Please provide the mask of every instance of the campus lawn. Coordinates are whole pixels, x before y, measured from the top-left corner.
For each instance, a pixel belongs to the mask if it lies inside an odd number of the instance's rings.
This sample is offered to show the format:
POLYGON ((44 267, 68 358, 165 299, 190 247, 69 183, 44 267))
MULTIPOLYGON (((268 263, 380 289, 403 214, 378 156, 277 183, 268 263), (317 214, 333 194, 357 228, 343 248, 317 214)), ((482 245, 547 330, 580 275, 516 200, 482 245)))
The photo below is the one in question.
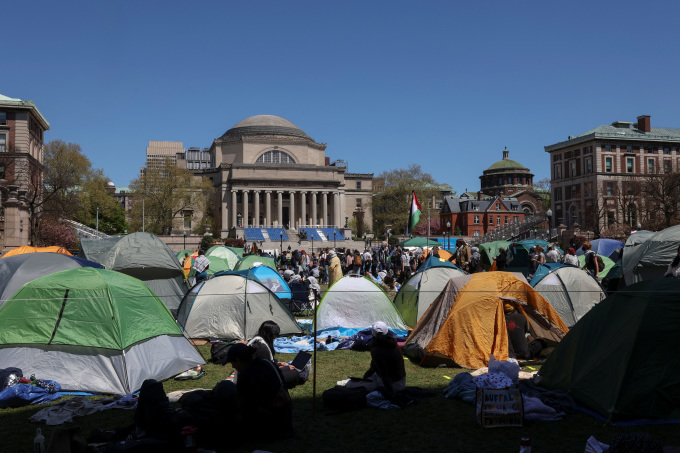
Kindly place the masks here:
MULTIPOLYGON (((327 410, 322 406, 321 393, 349 375, 361 375, 367 367, 370 359, 369 353, 343 350, 317 353, 317 396, 314 410, 311 375, 309 382, 291 391, 294 404, 294 419, 297 433, 294 438, 276 442, 266 443, 253 440, 234 448, 239 433, 230 433, 225 425, 225 451, 251 452, 257 449, 275 452, 339 452, 412 452, 416 451, 439 452, 518 452, 521 437, 530 437, 534 451, 555 452, 583 452, 587 438, 593 435, 605 444, 618 434, 637 432, 648 432, 666 445, 678 444, 677 425, 648 426, 627 428, 612 427, 590 416, 580 413, 569 415, 563 420, 555 422, 527 423, 526 427, 486 429, 476 426, 473 405, 443 397, 442 390, 454 375, 465 370, 450 368, 420 368, 407 361, 407 384, 436 392, 435 396, 402 410, 382 410, 370 408, 343 413, 327 410)), ((41 427, 47 440, 56 428, 30 422, 29 417, 46 405, 0 410, 0 452, 30 452, 37 427, 41 427)), ((115 409, 76 419, 66 426, 79 426, 87 437, 94 428, 110 429, 131 424, 133 411, 115 409)), ((203 378, 193 381, 168 380, 164 384, 166 392, 191 388, 211 388, 232 370, 208 363, 205 367, 207 373, 203 378)), ((209 358, 209 345, 198 347, 205 358, 209 358)), ((291 360, 294 354, 278 354, 279 360, 291 360)))

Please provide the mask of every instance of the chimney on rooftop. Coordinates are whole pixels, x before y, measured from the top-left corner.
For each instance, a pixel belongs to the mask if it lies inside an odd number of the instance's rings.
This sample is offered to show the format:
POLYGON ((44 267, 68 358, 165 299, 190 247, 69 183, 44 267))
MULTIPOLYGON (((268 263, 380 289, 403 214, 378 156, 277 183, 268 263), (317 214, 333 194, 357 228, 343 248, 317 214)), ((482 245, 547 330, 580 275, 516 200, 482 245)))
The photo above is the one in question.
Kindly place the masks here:
POLYGON ((651 132, 651 119, 650 115, 642 115, 637 118, 638 122, 637 125, 637 129, 638 129, 644 132, 651 132))
POLYGON ((482 200, 483 194, 480 190, 477 194, 478 198, 478 200, 482 200))

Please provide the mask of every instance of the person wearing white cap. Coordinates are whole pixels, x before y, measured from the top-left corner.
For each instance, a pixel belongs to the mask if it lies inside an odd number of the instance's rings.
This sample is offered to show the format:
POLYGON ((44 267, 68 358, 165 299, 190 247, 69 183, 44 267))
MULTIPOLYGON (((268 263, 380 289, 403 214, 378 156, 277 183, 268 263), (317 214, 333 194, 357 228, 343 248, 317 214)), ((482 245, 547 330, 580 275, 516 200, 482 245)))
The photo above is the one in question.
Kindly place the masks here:
POLYGON ((373 383, 371 391, 377 388, 384 388, 383 394, 387 397, 391 397, 397 392, 404 390, 406 385, 406 375, 404 363, 404 358, 400 349, 394 336, 390 335, 388 326, 382 320, 374 323, 371 330, 373 338, 371 342, 371 363, 369 368, 364 375, 364 379, 370 380, 373 383))

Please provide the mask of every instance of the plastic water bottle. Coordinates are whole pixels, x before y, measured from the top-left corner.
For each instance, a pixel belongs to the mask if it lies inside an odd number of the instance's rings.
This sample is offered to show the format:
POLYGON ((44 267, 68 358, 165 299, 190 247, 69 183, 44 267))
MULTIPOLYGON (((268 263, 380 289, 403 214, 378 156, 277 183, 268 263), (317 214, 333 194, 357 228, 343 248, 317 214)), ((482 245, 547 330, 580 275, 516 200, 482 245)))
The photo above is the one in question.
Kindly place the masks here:
POLYGON ((520 453, 531 453, 531 442, 530 438, 521 438, 520 445, 520 453))
POLYGON ((41 432, 41 428, 38 428, 34 439, 33 450, 34 453, 45 453, 45 439, 41 432))

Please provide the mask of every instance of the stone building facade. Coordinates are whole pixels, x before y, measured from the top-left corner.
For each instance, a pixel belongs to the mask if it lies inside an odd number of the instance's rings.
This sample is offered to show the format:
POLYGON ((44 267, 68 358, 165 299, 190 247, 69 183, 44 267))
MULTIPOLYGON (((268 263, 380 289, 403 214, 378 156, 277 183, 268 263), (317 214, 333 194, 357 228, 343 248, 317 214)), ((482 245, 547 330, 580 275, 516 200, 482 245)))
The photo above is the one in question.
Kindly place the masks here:
POLYGON ((296 229, 303 227, 344 227, 351 217, 362 217, 365 224, 373 224, 370 206, 373 174, 348 173, 345 161, 330 162, 326 154, 326 144, 317 142, 290 121, 274 115, 258 115, 243 120, 213 141, 210 151, 215 160, 215 168, 200 172, 212 179, 219 197, 215 207, 222 237, 238 235, 244 227, 280 227, 296 229))
POLYGON ((651 116, 643 115, 637 118, 637 123, 617 121, 609 125, 603 125, 565 141, 546 146, 544 151, 550 154, 553 222, 553 227, 562 224, 569 228, 575 225, 592 230, 626 224, 631 229, 638 228, 646 211, 645 200, 641 193, 641 186, 650 176, 680 171, 680 129, 662 128, 651 128, 651 116))
POLYGON ((30 244, 32 220, 28 199, 35 197, 39 198, 41 194, 43 169, 44 134, 49 128, 49 124, 40 112, 33 101, 26 101, 0 95, 0 190, 2 201, 0 211, 1 229, 0 227, 2 253, 19 246, 30 244))

